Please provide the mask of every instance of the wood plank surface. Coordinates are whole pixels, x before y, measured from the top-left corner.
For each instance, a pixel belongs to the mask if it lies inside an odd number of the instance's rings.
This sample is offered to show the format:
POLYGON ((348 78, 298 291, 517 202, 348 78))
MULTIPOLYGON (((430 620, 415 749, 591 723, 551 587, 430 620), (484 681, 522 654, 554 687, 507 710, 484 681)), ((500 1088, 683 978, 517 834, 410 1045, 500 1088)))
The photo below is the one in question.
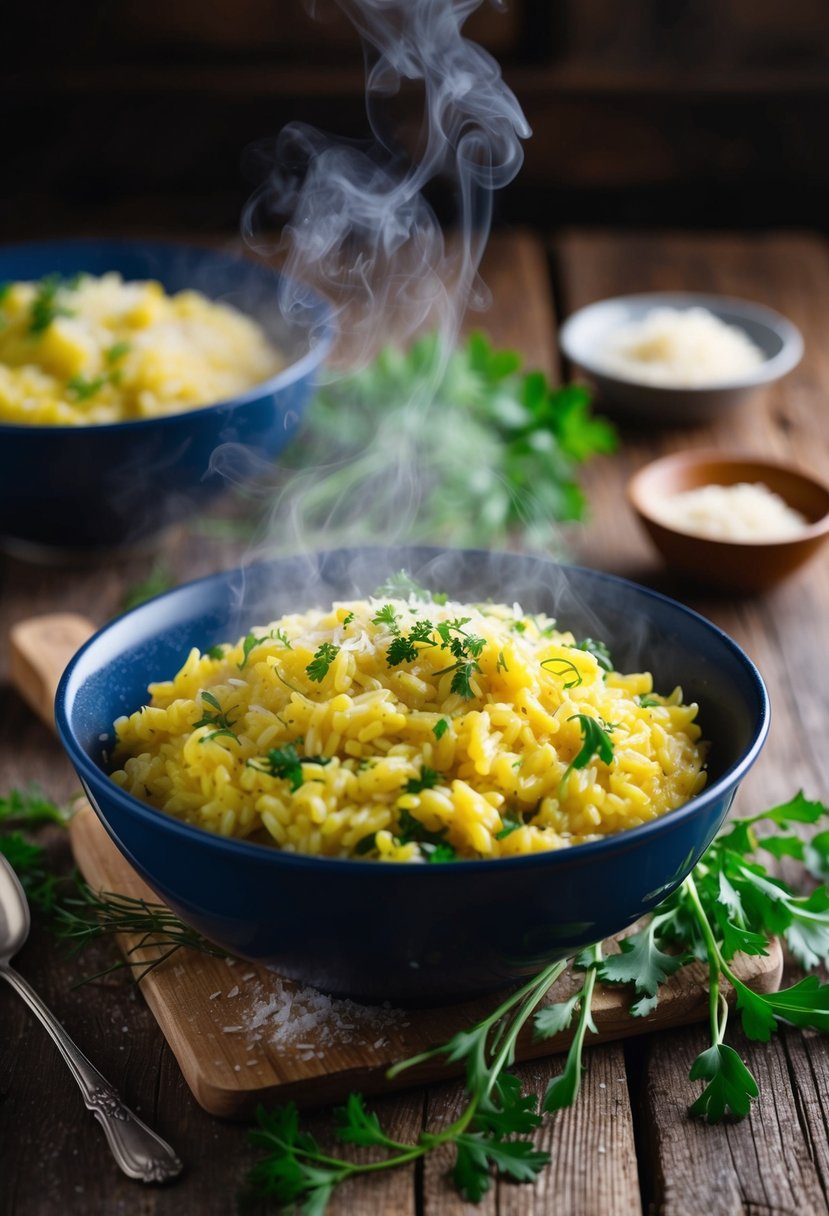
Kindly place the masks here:
MULTIPOLYGON (((634 468, 664 451, 703 442, 790 454, 825 476, 829 467, 829 344, 829 254, 823 240, 808 236, 654 236, 574 233, 550 244, 560 314, 603 296, 658 286, 722 290, 769 303, 793 318, 805 333, 807 354, 800 368, 741 415, 689 432, 621 430, 621 451, 590 465, 584 478, 593 516, 585 527, 564 529, 564 538, 576 559, 669 591, 723 625, 756 659, 771 689, 774 712, 770 743, 739 795, 737 811, 748 813, 790 796, 800 784, 816 798, 827 794, 822 753, 826 729, 825 661, 829 650, 829 553, 765 598, 737 603, 673 581, 662 570, 626 506, 623 487, 634 468)), ((546 1122, 539 1139, 554 1158, 534 1188, 498 1184, 479 1208, 482 1214, 592 1213, 746 1214, 827 1213, 829 1076, 825 1039, 791 1030, 770 1045, 748 1045, 736 1031, 728 1034, 761 1080, 762 1101, 745 1122, 710 1128, 689 1120, 686 1107, 698 1089, 686 1079, 690 1061, 705 1039, 695 1028, 592 1049, 577 1107, 546 1122)), ((123 976, 72 989, 80 977, 113 962, 113 946, 98 946, 81 961, 66 959, 38 920, 18 963, 81 1045, 140 1113, 174 1145, 188 1167, 182 1181, 169 1189, 141 1188, 119 1176, 64 1067, 26 1011, 9 993, 0 994, 0 1213, 4 1216, 58 1216, 138 1210, 145 1216, 215 1216, 234 1210, 253 1156, 243 1126, 216 1120, 196 1105, 144 999, 123 976)), ((530 364, 556 370, 547 258, 532 238, 514 234, 492 242, 484 271, 495 301, 490 312, 468 323, 522 349, 530 364)), ((97 566, 32 567, 11 559, 0 559, 0 634, 21 618, 58 609, 83 613, 101 624, 117 612, 126 587, 149 573, 154 559, 135 556, 97 566)), ((67 800, 78 784, 50 731, 35 718, 8 684, 5 661, 0 660, 0 792, 36 780, 52 797, 67 800)), ((477 1210, 460 1202, 445 1182, 445 1164, 434 1160, 423 1169, 353 1181, 335 1200, 331 1212, 419 1216, 477 1210)), ((159 555, 180 581, 237 563, 244 549, 187 527, 166 537, 159 555)), ((451 1083, 380 1100, 380 1109, 403 1139, 457 1107, 462 1090, 451 1083)), ((554 1058, 521 1065, 524 1079, 540 1091, 559 1064, 554 1058)), ((68 840, 57 828, 47 834, 51 859, 68 866, 68 840)), ((315 1125, 321 1132, 330 1125, 324 1110, 315 1125)))
MULTIPOLYGON (((771 594, 741 600, 712 594, 702 587, 676 580, 662 568, 625 500, 626 479, 641 465, 663 453, 691 446, 741 450, 793 460, 827 480, 829 476, 829 349, 825 337, 829 314, 829 252, 823 239, 803 234, 741 236, 713 235, 569 233, 556 246, 564 314, 596 299, 627 292, 680 289, 720 292, 762 302, 791 318, 805 335, 805 356, 799 368, 734 413, 702 427, 655 430, 622 426, 620 453, 589 468, 584 482, 595 513, 592 524, 572 538, 579 559, 655 587, 685 601, 724 628, 756 661, 768 685, 773 710, 769 743, 737 796, 736 813, 751 814, 788 799, 800 788, 825 802, 829 796, 825 759, 829 641, 829 549, 771 594)), ((703 1211, 725 1216, 747 1213, 827 1212, 828 1177, 823 1105, 829 1080, 826 1040, 792 1030, 770 1045, 749 1044, 737 1029, 728 1033, 758 1079, 762 1097, 746 1121, 714 1128, 703 1127, 687 1118, 688 1068, 705 1041, 701 1031, 688 1030, 655 1037, 643 1044, 640 1135, 646 1201, 666 1216, 703 1211)))

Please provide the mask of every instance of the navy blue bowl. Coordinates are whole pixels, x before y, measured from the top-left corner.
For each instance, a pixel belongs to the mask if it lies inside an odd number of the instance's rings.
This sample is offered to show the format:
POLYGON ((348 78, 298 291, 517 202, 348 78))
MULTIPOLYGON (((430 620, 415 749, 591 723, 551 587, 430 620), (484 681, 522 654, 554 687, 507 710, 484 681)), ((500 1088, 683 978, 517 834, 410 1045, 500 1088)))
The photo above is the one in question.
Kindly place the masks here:
POLYGON ((209 577, 160 596, 107 625, 74 657, 61 682, 55 707, 60 737, 103 824, 132 865, 181 918, 234 954, 273 965, 282 974, 338 995, 408 1004, 459 1000, 508 983, 629 925, 665 898, 685 877, 717 833, 739 784, 764 744, 769 724, 768 696, 756 668, 735 643, 704 618, 665 597, 615 577, 523 555, 418 548, 406 550, 355 549, 277 561, 209 577), (279 615, 374 590, 387 574, 404 566, 427 586, 464 600, 518 600, 526 611, 545 611, 580 636, 602 637, 620 670, 650 669, 660 691, 682 686, 686 700, 700 702, 699 722, 711 744, 708 787, 687 805, 643 826, 568 850, 516 858, 437 865, 413 865, 306 857, 215 835, 144 805, 109 780, 103 756, 112 741, 112 721, 145 703, 147 681, 173 677, 189 651, 233 639, 279 615))
POLYGON ((0 281, 35 280, 51 274, 120 272, 126 280, 157 279, 169 293, 189 288, 233 305, 256 318, 289 362, 278 374, 229 400, 157 418, 90 426, 35 426, 0 424, 0 537, 7 546, 33 554, 68 550, 91 553, 139 543, 207 505, 227 487, 220 475, 210 470, 211 455, 221 443, 239 443, 273 459, 295 434, 316 373, 331 344, 331 328, 327 306, 310 292, 292 286, 290 320, 283 317, 277 304, 284 279, 269 267, 219 252, 157 242, 79 240, 24 244, 0 249, 0 281))

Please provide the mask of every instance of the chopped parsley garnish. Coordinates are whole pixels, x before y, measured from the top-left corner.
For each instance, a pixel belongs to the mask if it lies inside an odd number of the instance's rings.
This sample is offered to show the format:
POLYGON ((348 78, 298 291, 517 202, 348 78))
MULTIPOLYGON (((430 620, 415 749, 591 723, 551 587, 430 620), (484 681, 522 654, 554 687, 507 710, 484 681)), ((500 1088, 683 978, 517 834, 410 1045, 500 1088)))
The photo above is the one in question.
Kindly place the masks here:
POLYGON ((67 383, 67 388, 79 402, 87 400, 96 395, 110 380, 109 376, 103 375, 88 379, 82 375, 74 375, 67 383))
POLYGON ((355 613, 351 610, 346 616, 341 623, 343 628, 352 623, 355 618, 355 613))
POLYGON ((428 862, 449 861, 456 858, 456 851, 446 840, 446 827, 435 831, 428 830, 410 811, 404 809, 400 812, 397 839, 399 844, 418 843, 421 854, 428 862))
POLYGON ((436 739, 440 740, 446 732, 449 726, 449 722, 446 718, 442 718, 433 726, 432 731, 436 739))
POLYGON ((59 293, 63 290, 71 290, 78 285, 71 280, 64 281, 59 274, 52 274, 41 280, 31 307, 29 331, 33 335, 41 335, 58 316, 72 316, 72 312, 59 302, 59 293))
POLYGON ((524 826, 523 820, 513 815, 507 814, 502 815, 502 828, 496 835, 496 840, 501 840, 506 838, 519 828, 524 826))
POLYGON ((580 686, 583 682, 583 678, 577 667, 572 661, 561 656, 557 656, 541 661, 541 667, 550 669, 554 675, 563 678, 567 676, 571 677, 564 682, 563 686, 565 690, 580 686), (560 669, 556 670, 554 665, 558 665, 560 669))
POLYGON ((247 761, 247 766, 272 777, 289 780, 291 792, 298 790, 304 783, 302 764, 307 763, 324 766, 330 763, 331 757, 315 756, 300 757, 295 744, 302 741, 301 740, 269 750, 266 756, 247 761))
POLYGON ((505 672, 509 672, 509 668, 504 657, 503 651, 499 651, 496 667, 496 672, 503 670, 505 672))
POLYGON ((606 672, 612 672, 614 669, 613 663, 608 648, 604 642, 587 637, 580 642, 572 645, 572 648, 584 651, 592 655, 596 660, 600 668, 606 672))
POLYGON ((269 640, 279 641, 287 649, 292 649, 292 644, 283 629, 276 628, 263 635, 248 634, 243 641, 242 645, 243 657, 241 662, 236 665, 240 671, 244 669, 253 650, 259 645, 269 640))
POLYGON ((442 778, 440 773, 430 767, 422 765, 419 778, 411 778, 405 783, 404 791, 407 793, 417 794, 426 789, 431 789, 440 783, 442 778))
POLYGON ((642 694, 638 698, 639 705, 644 708, 657 707, 662 705, 662 701, 652 695, 642 694))
POLYGON ((425 856, 428 863, 442 863, 454 861, 458 858, 455 850, 448 842, 442 841, 436 844, 429 842, 420 842, 421 853, 425 856))
POLYGON ((131 343, 127 341, 120 341, 115 343, 104 351, 104 355, 107 363, 112 366, 127 354, 132 348, 131 343))
POLYGON ((376 833, 372 833, 361 838, 354 846, 353 853, 356 856, 365 856, 376 848, 376 833))
POLYGON ((218 644, 211 647, 205 652, 206 656, 214 660, 221 660, 224 656, 225 649, 222 644, 218 644))
POLYGON ((463 627, 472 618, 459 618, 454 621, 438 624, 437 630, 442 640, 442 648, 447 649, 457 658, 454 664, 435 673, 436 677, 453 671, 450 691, 467 699, 471 698, 475 695, 471 685, 471 680, 475 672, 480 673, 481 669, 477 661, 486 645, 485 639, 466 634, 463 627), (452 633, 459 635, 453 637, 452 633))
POLYGON ((583 743, 581 749, 567 767, 562 778, 562 783, 566 780, 572 770, 585 768, 595 756, 608 765, 613 761, 613 744, 607 732, 616 728, 613 724, 607 724, 604 728, 597 720, 586 714, 580 713, 570 717, 568 721, 579 720, 583 736, 583 743))
POLYGON ((390 631, 396 635, 400 635, 400 628, 397 617, 397 613, 392 604, 385 604, 372 619, 372 623, 379 625, 386 625, 390 631))
POLYGON ((234 722, 230 717, 231 710, 223 711, 221 704, 215 695, 203 689, 200 694, 202 702, 207 704, 212 709, 206 710, 202 718, 193 724, 193 730, 205 726, 215 727, 211 732, 202 736, 199 742, 203 743, 221 736, 228 736, 238 740, 236 733, 232 729, 234 722))
POLYGON ((312 660, 306 667, 306 671, 310 679, 315 682, 322 682, 326 676, 331 665, 341 648, 329 642, 323 642, 316 651, 312 660))
POLYGON ((474 673, 481 670, 478 660, 486 644, 485 639, 467 634, 463 628, 472 619, 464 617, 434 625, 430 620, 423 620, 416 623, 407 635, 401 635, 395 638, 387 650, 387 660, 389 667, 412 662, 417 658, 420 649, 438 648, 450 651, 456 661, 449 666, 433 673, 437 677, 452 672, 451 691, 468 699, 475 695, 470 682, 474 673))

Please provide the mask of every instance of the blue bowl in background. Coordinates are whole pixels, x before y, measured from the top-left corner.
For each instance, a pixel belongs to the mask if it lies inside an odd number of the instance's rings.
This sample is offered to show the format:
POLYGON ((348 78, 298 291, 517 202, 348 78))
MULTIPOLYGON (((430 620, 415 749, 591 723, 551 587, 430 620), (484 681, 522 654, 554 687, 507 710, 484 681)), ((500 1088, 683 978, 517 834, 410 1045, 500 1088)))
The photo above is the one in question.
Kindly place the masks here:
POLYGON ((35 426, 0 424, 0 543, 24 555, 48 557, 68 552, 93 555, 144 542, 166 527, 209 505, 227 486, 223 478, 210 467, 212 453, 223 443, 240 444, 267 459, 275 458, 295 434, 316 373, 331 344, 330 310, 318 296, 291 283, 292 307, 286 320, 278 306, 285 279, 266 265, 219 252, 159 242, 91 240, 69 240, 18 245, 0 249, 0 281, 36 280, 53 273, 68 277, 81 272, 97 275, 116 270, 127 280, 156 279, 169 293, 192 288, 253 315, 288 362, 276 375, 232 399, 170 415, 112 424, 81 426, 35 426))
POLYGON ((281 974, 335 994, 367 1000, 419 1004, 455 1001, 506 985, 633 923, 675 889, 707 848, 731 805, 737 787, 761 750, 770 724, 767 693, 756 668, 736 644, 707 620, 668 598, 615 577, 523 555, 420 549, 355 549, 284 559, 209 577, 164 594, 105 626, 72 660, 57 691, 56 716, 61 739, 100 818, 116 845, 153 889, 184 920, 233 954, 273 965, 281 974), (209 833, 141 803, 108 779, 105 762, 115 719, 145 703, 148 681, 173 677, 193 645, 205 649, 283 614, 372 592, 389 574, 404 567, 426 586, 464 600, 518 600, 525 611, 545 611, 579 636, 602 637, 620 670, 652 670, 658 691, 681 685, 687 701, 699 701, 703 735, 711 741, 708 787, 688 804, 644 826, 571 849, 522 857, 432 865, 382 863, 301 856, 209 833))

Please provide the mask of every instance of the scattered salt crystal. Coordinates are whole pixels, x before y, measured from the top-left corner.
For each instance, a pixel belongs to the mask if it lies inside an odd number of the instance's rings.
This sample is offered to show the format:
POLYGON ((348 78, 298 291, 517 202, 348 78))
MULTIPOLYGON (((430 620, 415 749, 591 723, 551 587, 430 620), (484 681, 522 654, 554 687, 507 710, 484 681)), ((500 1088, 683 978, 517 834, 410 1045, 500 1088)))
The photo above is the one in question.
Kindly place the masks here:
POLYGON ((385 1045, 389 1041, 386 1039, 381 1037, 381 1038, 377 1040, 374 1044, 374 1048, 378 1049, 385 1045))
POLYGON ((603 1090, 606 1089, 606 1083, 602 1082, 600 1082, 598 1087, 603 1090))
POLYGON ((237 1064, 233 1066, 235 1072, 240 1072, 242 1067, 238 1064, 237 1064))
POLYGON ((240 986, 236 985, 226 994, 228 998, 232 998, 238 996, 240 991, 239 987, 240 986))
POLYGON ((597 1152, 601 1154, 602 1154, 606 1153, 606 1149, 604 1145, 599 1145, 597 1148, 597 1152))
POLYGON ((227 1034, 236 1033, 242 1033, 245 1028, 240 1025, 232 1025, 223 1027, 223 1033, 227 1034))
POLYGON ((252 971, 245 973, 242 977, 242 981, 248 981, 255 978, 256 973, 252 971))
POLYGON ((316 1057, 316 1052, 312 1050, 310 1051, 306 1051, 301 1054, 300 1059, 304 1062, 316 1057))
POLYGON ((231 967, 236 966, 237 960, 231 956, 226 956, 224 960, 227 966, 231 967))
POLYGON ((217 990, 211 994, 209 998, 211 1001, 216 999, 221 996, 221 991, 217 990))
POLYGON ((246 1062, 246 1066, 249 1067, 255 1067, 259 1064, 257 1060, 249 1060, 247 1061, 246 1062))
POLYGON ((301 1050, 314 1050, 314 1045, 310 1043, 297 1043, 296 1047, 301 1050))

